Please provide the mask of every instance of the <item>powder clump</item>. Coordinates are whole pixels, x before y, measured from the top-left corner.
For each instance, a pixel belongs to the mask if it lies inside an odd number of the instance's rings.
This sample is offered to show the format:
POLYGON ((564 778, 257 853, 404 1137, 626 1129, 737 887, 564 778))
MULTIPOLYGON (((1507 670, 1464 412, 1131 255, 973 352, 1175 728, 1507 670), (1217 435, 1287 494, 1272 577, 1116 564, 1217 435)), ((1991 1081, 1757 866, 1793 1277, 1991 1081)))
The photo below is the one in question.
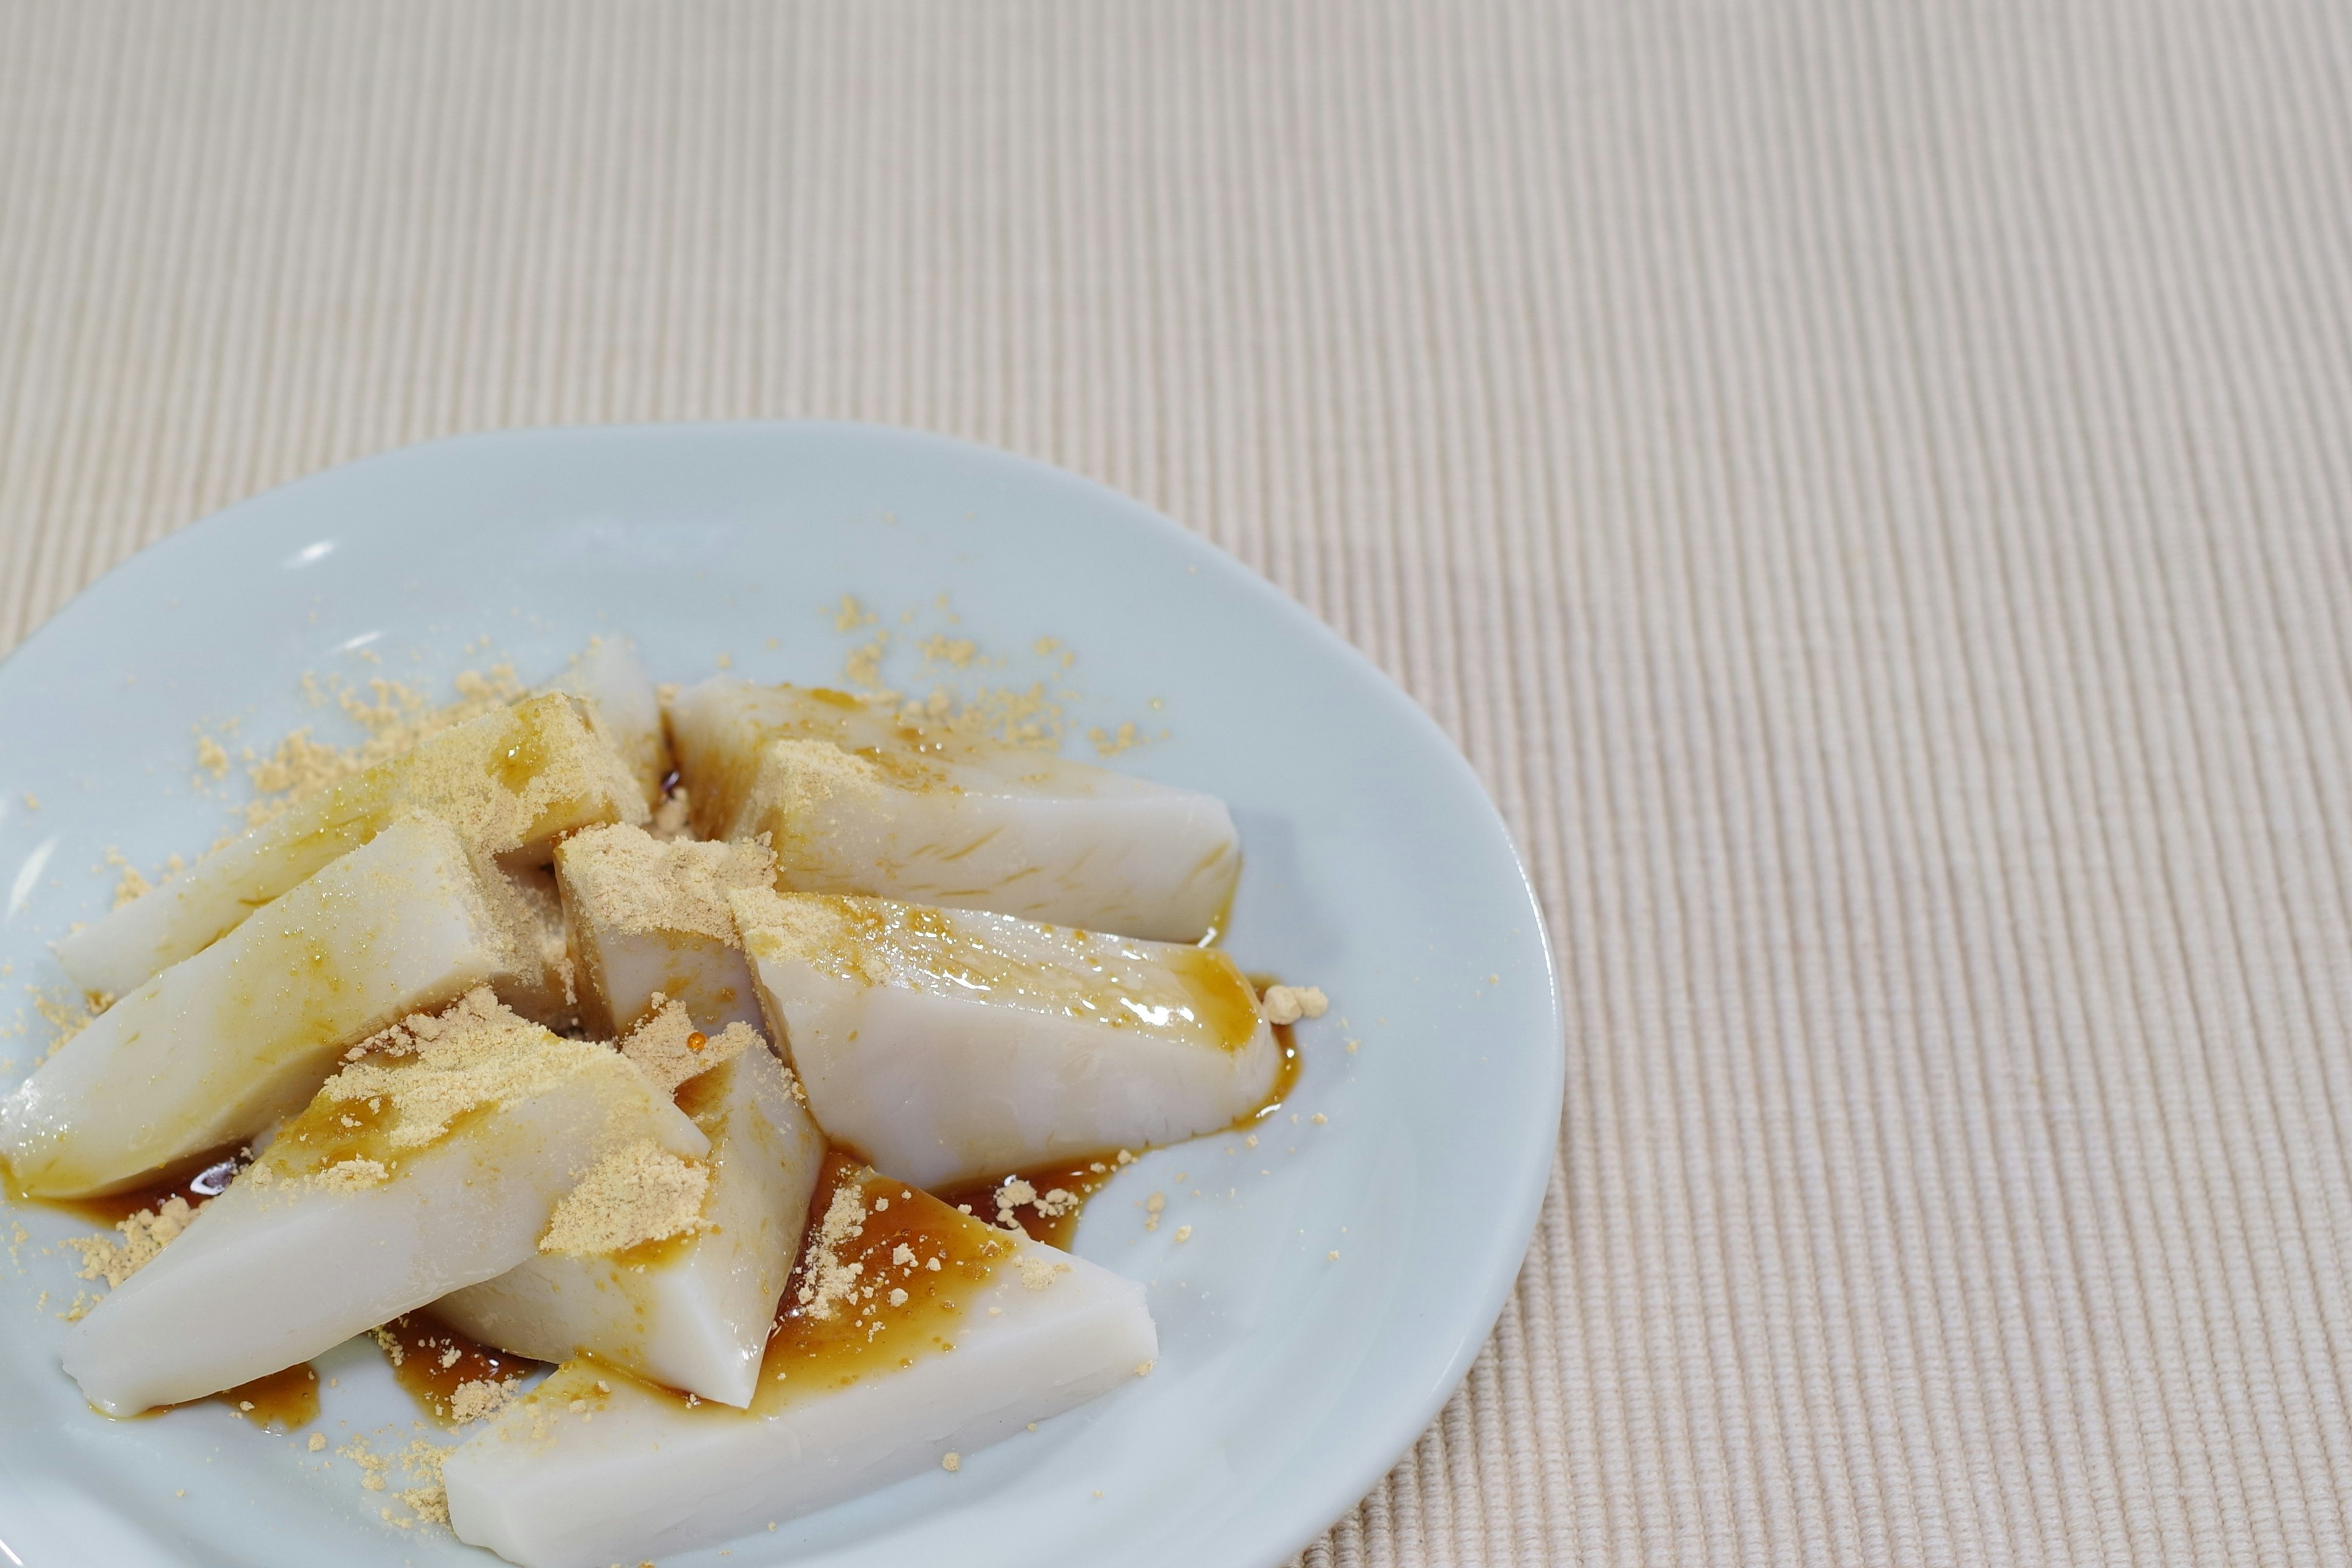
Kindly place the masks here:
POLYGON ((1020 1273, 1024 1289, 1034 1291, 1046 1289, 1054 1283, 1057 1275, 1070 1271, 1069 1265, 1032 1254, 1025 1254, 1019 1260, 1020 1273))
POLYGON ((495 1415, 514 1398, 520 1381, 518 1377, 502 1381, 480 1379, 460 1383, 452 1393, 449 1399, 450 1417, 455 1424, 463 1425, 495 1415))
POLYGON ((809 1241, 804 1279, 795 1299, 814 1320, 830 1320, 840 1303, 850 1299, 863 1272, 863 1262, 841 1260, 840 1247, 863 1234, 866 1211, 857 1182, 843 1182, 834 1192, 814 1237, 809 1241))
POLYGON ((329 1191, 357 1192, 380 1184, 389 1179, 390 1172, 382 1162, 364 1157, 354 1157, 330 1165, 314 1174, 312 1180, 315 1184, 329 1191))
MULTIPOLYGON (((404 754, 446 730, 499 710, 524 694, 510 665, 500 663, 486 672, 467 670, 457 676, 458 700, 443 706, 402 683, 380 677, 368 680, 366 696, 331 679, 327 684, 307 676, 304 687, 317 706, 331 700, 362 729, 365 738, 358 744, 341 748, 316 740, 307 726, 287 734, 267 758, 245 752, 247 772, 257 797, 245 808, 248 826, 260 826, 291 806, 381 763, 404 754)), ((210 769, 215 758, 199 743, 199 765, 210 769)))
POLYGON ((1300 987, 1276 984, 1268 987, 1264 994, 1263 1002, 1265 1015, 1268 1022, 1278 1025, 1293 1024, 1303 1018, 1320 1018, 1328 1011, 1328 1000, 1319 988, 1311 986, 1300 987))
POLYGON ((459 1119, 541 1093, 592 1068, 608 1048, 560 1037, 509 1011, 488 988, 480 986, 438 1015, 414 1015, 346 1052, 347 1065, 325 1084, 309 1108, 291 1121, 246 1177, 259 1187, 283 1178, 319 1184, 334 1190, 357 1190, 391 1177, 403 1154, 436 1144, 459 1119))
POLYGON ((477 987, 440 1015, 415 1015, 362 1043, 358 1060, 330 1079, 320 1092, 324 1100, 348 1104, 382 1099, 394 1122, 385 1138, 392 1148, 417 1147, 438 1140, 454 1119, 465 1112, 527 1096, 568 1077, 573 1064, 566 1052, 541 1049, 555 1037, 505 1008, 488 987, 477 987))
POLYGON ((118 1287, 149 1262, 183 1232, 194 1216, 194 1209, 184 1197, 175 1194, 155 1208, 136 1213, 117 1223, 120 1241, 103 1234, 69 1239, 68 1244, 82 1255, 79 1277, 87 1279, 103 1279, 110 1289, 118 1287))
POLYGON ((694 1231, 702 1226, 701 1210, 709 1190, 710 1171, 706 1163, 672 1154, 650 1140, 642 1140, 600 1161, 557 1205, 538 1247, 544 1252, 580 1258, 600 1257, 694 1231))
POLYGON ((762 958, 799 958, 842 976, 880 984, 889 979, 889 970, 868 941, 879 921, 866 906, 873 902, 837 896, 800 894, 788 898, 761 888, 731 893, 730 904, 747 952, 762 958))
POLYGON ((730 943, 738 939, 727 896, 732 890, 773 886, 775 859, 765 845, 757 842, 664 841, 636 826, 615 825, 586 829, 564 841, 562 858, 567 892, 585 906, 585 912, 594 923, 635 934, 671 931, 690 932, 730 943))

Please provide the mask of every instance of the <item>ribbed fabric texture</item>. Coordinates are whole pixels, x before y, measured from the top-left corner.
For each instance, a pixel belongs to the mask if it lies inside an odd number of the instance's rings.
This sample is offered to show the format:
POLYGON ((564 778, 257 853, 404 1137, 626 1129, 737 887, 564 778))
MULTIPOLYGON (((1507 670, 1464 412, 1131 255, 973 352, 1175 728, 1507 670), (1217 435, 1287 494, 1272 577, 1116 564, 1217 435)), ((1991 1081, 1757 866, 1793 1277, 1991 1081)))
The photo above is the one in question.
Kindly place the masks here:
POLYGON ((1272 576, 1391 672, 1463 744, 1513 825, 1551 918, 1569 994, 1569 1087, 1559 1165, 1533 1251, 1489 1349, 1435 1427, 1306 1561, 1328 1564, 2344 1563, 2352 1552, 2352 24, 2334 3, 1181 4, 12 4, 0 7, 0 647, 128 552, 208 509, 331 462, 452 431, 548 422, 824 415, 928 426, 1062 462, 1148 499, 1272 576))

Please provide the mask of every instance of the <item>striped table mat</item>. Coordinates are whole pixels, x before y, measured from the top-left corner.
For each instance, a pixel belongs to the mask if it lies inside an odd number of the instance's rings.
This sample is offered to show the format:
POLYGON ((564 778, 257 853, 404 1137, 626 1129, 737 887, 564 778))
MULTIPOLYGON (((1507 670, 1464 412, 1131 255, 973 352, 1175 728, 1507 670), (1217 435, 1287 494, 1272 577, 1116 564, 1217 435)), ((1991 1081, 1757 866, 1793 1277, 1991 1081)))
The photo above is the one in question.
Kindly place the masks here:
POLYGON ((1056 460, 1143 497, 1270 575, 1394 675, 1464 746, 1517 834, 1551 919, 1570 998, 1568 1101, 1551 1196, 1517 1292, 1467 1384, 1388 1479, 1306 1554, 1310 1564, 2320 1563, 2352 1558, 2352 22, 2325 0, 1250 3, 1047 0, 695 5, 17 0, 0 7, 0 649, 140 545, 223 503, 332 462, 453 431, 555 422, 823 415, 926 426, 1056 460))

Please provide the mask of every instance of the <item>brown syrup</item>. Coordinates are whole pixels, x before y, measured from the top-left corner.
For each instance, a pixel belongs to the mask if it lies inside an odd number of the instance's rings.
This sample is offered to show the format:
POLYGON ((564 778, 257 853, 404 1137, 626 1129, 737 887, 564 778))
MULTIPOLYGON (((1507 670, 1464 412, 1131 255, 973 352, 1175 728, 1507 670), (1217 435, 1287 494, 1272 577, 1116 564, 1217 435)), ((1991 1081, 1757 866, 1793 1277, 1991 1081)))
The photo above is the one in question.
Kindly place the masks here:
POLYGON ((1235 1120, 1231 1125, 1234 1130, 1245 1130, 1271 1117, 1283 1104, 1296 1088, 1301 1070, 1301 1060, 1295 1040, 1295 1025, 1269 1024, 1278 1049, 1278 1062, 1276 1079, 1268 1096, 1260 1105, 1235 1120))
POLYGON ((1163 960, 1189 997, 1194 1016, 1221 1047, 1234 1052, 1245 1047, 1253 1037, 1259 1015, 1256 992, 1221 948, 1201 947, 1173 949, 1163 960))
POLYGON ((1085 1202, 1108 1183, 1120 1168, 1116 1151, 1069 1163, 1038 1167, 940 1189, 937 1197, 950 1207, 961 1207, 987 1223, 997 1224, 1007 1210, 1024 1233, 1034 1240, 1066 1250, 1074 1237, 1085 1202), (1031 1202, 1007 1203, 1003 1190, 1014 1180, 1026 1181, 1035 1196, 1031 1202), (1053 1212, 1042 1212, 1038 1202, 1043 1201, 1053 1212))
POLYGON ((223 1193, 247 1162, 242 1149, 226 1149, 198 1156, 179 1174, 119 1193, 92 1197, 67 1198, 37 1197, 23 1193, 11 1183, 5 1195, 9 1202, 41 1206, 73 1215, 109 1227, 142 1211, 159 1209, 173 1196, 183 1197, 194 1208, 223 1193))
POLYGON ((1011 1239, 921 1191, 884 1176, 837 1152, 830 1152, 811 1205, 807 1243, 784 1291, 768 1344, 751 1415, 767 1415, 803 1396, 848 1386, 869 1375, 909 1366, 920 1356, 952 1350, 966 1304, 1013 1250, 1011 1239), (858 1266, 856 1294, 835 1303, 828 1317, 799 1300, 811 1282, 816 1237, 838 1188, 855 1183, 865 1212, 859 1234, 834 1248, 835 1263, 858 1266), (909 1264, 896 1258, 902 1246, 913 1258, 909 1264), (890 1296, 900 1289, 907 1299, 894 1303, 890 1296))
MULTIPOLYGON (((315 1418, 319 1410, 318 1380, 315 1369, 306 1363, 274 1373, 201 1399, 152 1406, 127 1416, 106 1416, 110 1419, 147 1420, 206 1401, 224 1404, 257 1426, 282 1430, 296 1429, 315 1418)), ((92 1405, 92 1413, 106 1415, 92 1405)))
POLYGON ((455 1426, 450 1404, 461 1384, 480 1381, 499 1383, 539 1370, 544 1363, 485 1346, 446 1326, 425 1310, 394 1319, 374 1331, 396 1381, 424 1410, 446 1426, 455 1426))
POLYGON ((397 1145, 391 1140, 401 1128, 401 1112, 391 1095, 376 1095, 364 1100, 329 1099, 323 1093, 283 1127, 263 1157, 279 1179, 310 1175, 348 1162, 372 1160, 392 1173, 424 1150, 446 1144, 498 1110, 495 1103, 472 1104, 447 1116, 429 1143, 397 1145))
POLYGON ((248 1421, 266 1429, 294 1430, 315 1419, 320 1409, 319 1379, 315 1369, 307 1363, 269 1374, 215 1394, 213 1398, 236 1410, 248 1421))
POLYGON ((551 766, 552 757, 549 736, 541 724, 515 725, 510 743, 495 755, 492 765, 500 784, 510 794, 520 796, 551 766))

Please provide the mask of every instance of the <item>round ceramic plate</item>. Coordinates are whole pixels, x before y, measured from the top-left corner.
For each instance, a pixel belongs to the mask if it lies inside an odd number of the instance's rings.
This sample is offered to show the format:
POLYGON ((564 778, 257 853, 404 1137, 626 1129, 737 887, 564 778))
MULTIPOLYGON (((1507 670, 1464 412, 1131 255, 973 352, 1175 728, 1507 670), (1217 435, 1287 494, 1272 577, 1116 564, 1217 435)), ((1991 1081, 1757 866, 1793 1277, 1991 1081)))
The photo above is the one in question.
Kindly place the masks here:
MULTIPOLYGON (((234 507, 146 551, 78 599, 0 666, 0 1086, 21 1079, 45 1045, 34 987, 64 988, 47 942, 110 905, 121 868, 200 852, 231 826, 241 768, 218 780, 197 765, 197 732, 262 753, 295 726, 352 739, 333 693, 387 678, 445 699, 457 672, 506 661, 525 682, 548 677, 593 633, 632 636, 657 679, 866 680, 995 704, 1086 757, 1226 799, 1247 859, 1227 945, 1244 969, 1324 988, 1332 1010, 1297 1031, 1304 1069, 1293 1097, 1255 1138, 1213 1136, 1150 1154, 1091 1201, 1076 1250, 1147 1285, 1164 1353, 1153 1374, 991 1450, 730 1545, 726 1563, 1272 1564, 1303 1545, 1378 1482, 1463 1377, 1496 1317, 1528 1240, 1557 1135, 1563 1034, 1541 916, 1503 826, 1470 770, 1436 727, 1365 660, 1264 581, 1139 503, 1058 470, 966 444, 878 427, 788 424, 558 430, 457 438, 348 465, 234 507)), ((335 1448, 400 1449, 424 1429, 365 1340, 323 1356, 324 1406, 309 1430, 270 1434, 215 1402, 121 1423, 90 1413, 58 1366, 64 1320, 83 1289, 59 1241, 89 1224, 24 1206, 0 1216, 0 1558, 29 1567, 488 1563, 495 1559, 419 1522, 335 1448)), ((719 1547, 663 1561, 719 1568, 719 1547)))

